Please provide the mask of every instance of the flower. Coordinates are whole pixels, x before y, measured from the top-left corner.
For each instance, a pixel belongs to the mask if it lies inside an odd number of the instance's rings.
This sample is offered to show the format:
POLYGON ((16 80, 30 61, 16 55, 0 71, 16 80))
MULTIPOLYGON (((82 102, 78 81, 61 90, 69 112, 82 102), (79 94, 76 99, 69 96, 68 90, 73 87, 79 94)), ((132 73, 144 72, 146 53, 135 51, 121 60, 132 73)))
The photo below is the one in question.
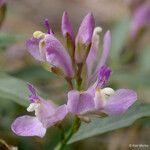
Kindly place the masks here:
POLYGON ((130 31, 131 29, 131 36, 134 38, 138 36, 140 32, 144 30, 143 29, 145 30, 150 24, 150 1, 148 0, 131 0, 127 1, 127 2, 131 8, 132 12, 131 28, 130 31))
POLYGON ((81 43, 85 44, 86 45, 90 44, 92 41, 92 36, 95 24, 94 18, 92 14, 93 13, 88 13, 83 20, 79 28, 76 38, 76 44, 81 43))
POLYGON ((53 72, 60 75, 71 78, 74 76, 74 71, 72 65, 72 61, 73 63, 75 59, 77 63, 84 63, 85 61, 91 46, 91 43, 94 26, 94 19, 92 14, 90 13, 84 18, 81 24, 77 35, 76 38, 75 38, 72 26, 68 16, 68 12, 64 12, 62 19, 61 27, 63 36, 68 40, 67 43, 67 49, 69 50, 66 50, 59 40, 57 40, 49 24, 47 19, 46 19, 44 24, 47 29, 47 33, 44 33, 40 31, 37 31, 33 33, 33 37, 27 41, 26 45, 29 52, 33 57, 39 61, 41 61, 46 67, 47 68, 53 72))
POLYGON ((66 77, 73 77, 74 75, 73 69, 70 56, 69 55, 59 40, 56 39, 50 26, 48 23, 47 18, 45 21, 45 26, 46 26, 48 30, 47 33, 44 33, 40 31, 37 31, 33 33, 33 37, 31 39, 27 40, 26 44, 29 52, 33 57, 39 61, 41 61, 49 70, 53 71, 57 74, 62 74, 66 77))
POLYGON ((107 60, 109 53, 111 45, 111 36, 110 31, 107 31, 104 36, 103 43, 103 50, 101 55, 99 58, 99 36, 101 35, 99 35, 102 29, 100 27, 96 27, 94 30, 95 32, 93 34, 93 39, 96 39, 94 40, 93 40, 91 49, 90 50, 90 51, 86 60, 87 70, 87 77, 88 75, 87 80, 89 81, 87 81, 89 86, 95 82, 98 77, 98 73, 101 67, 104 66, 107 60))
POLYGON ((86 15, 81 24, 78 31, 75 42, 76 43, 75 56, 76 63, 83 63, 89 52, 91 45, 93 32, 95 24, 94 18, 92 14, 90 13, 86 15))
POLYGON ((69 17, 68 13, 66 11, 63 13, 61 25, 61 30, 63 35, 65 39, 66 44, 66 48, 72 60, 72 63, 74 63, 75 46, 75 36, 74 34, 72 25, 70 20, 69 17))
POLYGON ((68 34, 74 44, 75 40, 75 36, 73 30, 72 24, 71 23, 67 12, 66 11, 63 13, 61 27, 62 33, 64 37, 67 37, 68 34))
POLYGON ((36 136, 43 137, 45 134, 48 127, 50 127, 63 120, 67 114, 68 113, 67 108, 65 104, 57 107, 52 101, 42 99, 37 93, 33 85, 29 84, 28 87, 29 91, 31 94, 29 97, 30 102, 31 102, 28 108, 27 109, 28 112, 35 112, 35 116, 30 116, 26 115, 19 117, 12 123, 11 128, 14 133, 21 136, 36 136))
POLYGON ((67 102, 68 111, 72 112, 72 113, 84 118, 83 116, 88 116, 92 114, 97 115, 101 115, 104 113, 110 116, 123 114, 137 99, 137 95, 136 94, 133 90, 125 89, 120 89, 116 91, 109 87, 105 87, 110 76, 111 72, 110 68, 106 67, 107 66, 102 66, 99 72, 98 78, 96 82, 90 87, 85 91, 81 91, 73 90, 68 93, 68 104, 67 102))
POLYGON ((134 15, 133 14, 133 19, 131 25, 131 32, 132 30, 131 34, 133 38, 134 37, 144 28, 148 27, 150 24, 150 1, 146 1, 145 3, 140 6, 140 7, 136 9, 134 15))
POLYGON ((95 27, 95 23, 93 15, 90 13, 87 14, 80 25, 79 30, 76 37, 74 35, 73 29, 67 12, 64 12, 62 17, 61 28, 63 36, 66 41, 66 50, 61 43, 55 36, 49 24, 47 18, 44 24, 47 29, 46 33, 39 31, 34 32, 32 38, 27 41, 28 50, 33 57, 40 61, 53 72, 60 75, 66 77, 67 82, 71 89, 68 93, 68 99, 67 104, 57 106, 50 101, 46 101, 38 95, 34 87, 30 83, 28 86, 29 92, 32 94, 28 97, 31 103, 27 109, 27 111, 31 112, 35 111, 35 116, 29 116, 27 115, 19 117, 13 122, 11 127, 14 133, 18 135, 25 136, 37 136, 42 137, 45 135, 47 128, 52 126, 63 120, 67 114, 70 112, 75 115, 75 120, 72 127, 67 139, 69 139, 71 134, 74 133, 74 130, 79 127, 79 118, 84 121, 89 122, 90 120, 90 116, 93 115, 100 116, 107 115, 111 116, 123 114, 137 99, 137 94, 133 90, 127 89, 121 89, 115 90, 107 86, 109 78, 112 72, 110 68, 106 66, 106 62, 108 57, 111 45, 111 36, 110 31, 107 31, 104 36, 103 43, 103 50, 100 56, 99 47, 100 39, 101 27, 95 27), (75 82, 71 83, 73 79, 75 82))
POLYGON ((94 68, 97 61, 97 59, 96 59, 98 54, 100 43, 100 33, 102 32, 102 28, 100 27, 95 27, 94 31, 93 32, 92 39, 92 43, 91 48, 87 57, 86 62, 87 67, 88 65, 87 70, 88 76, 91 76, 94 68))

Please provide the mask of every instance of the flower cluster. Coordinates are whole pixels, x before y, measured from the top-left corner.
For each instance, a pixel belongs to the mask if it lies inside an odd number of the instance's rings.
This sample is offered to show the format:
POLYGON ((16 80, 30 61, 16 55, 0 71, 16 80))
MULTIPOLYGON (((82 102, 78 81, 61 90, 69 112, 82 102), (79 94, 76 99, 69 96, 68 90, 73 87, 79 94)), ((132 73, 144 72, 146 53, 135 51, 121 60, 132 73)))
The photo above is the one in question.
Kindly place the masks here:
POLYGON ((131 35, 134 39, 137 36, 144 30, 148 27, 150 26, 150 1, 148 0, 127 0, 127 2, 131 9, 132 13, 131 31, 131 35))
POLYGON ((137 95, 133 90, 125 89, 120 89, 116 91, 109 87, 107 87, 107 83, 111 74, 111 69, 106 66, 106 62, 109 52, 111 44, 111 38, 110 31, 107 31, 104 36, 103 45, 103 50, 100 55, 99 49, 100 35, 102 29, 99 27, 95 27, 94 17, 91 13, 87 14, 83 20, 80 26, 76 37, 75 36, 67 12, 64 12, 62 19, 61 27, 63 36, 66 42, 65 48, 61 43, 55 36, 49 24, 47 18, 45 21, 46 33, 39 31, 34 32, 32 38, 27 41, 27 47, 30 54, 36 59, 42 63, 47 70, 49 70, 66 79, 71 88, 68 95, 67 103, 63 105, 59 106, 55 105, 52 101, 45 100, 38 95, 33 85, 29 84, 28 87, 30 94, 29 99, 31 103, 27 109, 30 112, 35 111, 35 117, 26 115, 18 118, 13 122, 11 127, 14 133, 18 135, 25 136, 37 136, 42 137, 46 134, 46 129, 58 123, 63 120, 68 113, 71 113, 76 116, 81 120, 88 122, 90 121, 90 117, 94 115, 99 116, 108 115, 110 116, 115 115, 119 115, 125 112, 137 99, 137 95))
POLYGON ((5 0, 0 0, 0 7, 4 5, 5 4, 5 0))

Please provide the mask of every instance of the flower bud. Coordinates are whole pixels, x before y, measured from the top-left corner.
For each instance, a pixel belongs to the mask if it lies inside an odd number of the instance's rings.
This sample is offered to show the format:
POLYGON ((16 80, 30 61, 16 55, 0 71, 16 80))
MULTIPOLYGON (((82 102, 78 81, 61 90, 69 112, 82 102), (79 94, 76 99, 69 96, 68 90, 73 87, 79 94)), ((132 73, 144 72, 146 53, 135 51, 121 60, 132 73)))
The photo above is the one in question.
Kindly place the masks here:
POLYGON ((63 36, 66 38, 67 36, 68 35, 72 41, 73 43, 75 39, 74 40, 75 37, 74 36, 73 29, 71 23, 69 19, 68 13, 66 12, 64 12, 62 18, 61 28, 63 36))
POLYGON ((132 21, 131 24, 131 34, 132 38, 136 38, 136 37, 141 35, 139 34, 148 27, 149 27, 150 23, 150 1, 147 1, 145 2, 136 9, 133 15, 132 21))
POLYGON ((70 23, 69 17, 67 12, 64 12, 62 18, 61 28, 63 36, 64 36, 66 43, 66 47, 72 59, 74 59, 74 52, 75 42, 75 38, 71 22, 70 23))
POLYGON ((102 32, 102 28, 100 27, 95 27, 92 38, 92 43, 90 51, 86 60, 86 61, 88 76, 89 78, 92 74, 92 70, 93 71, 95 66, 93 65, 95 65, 97 60, 96 58, 97 58, 100 45, 99 46, 100 40, 100 33, 102 32))
POLYGON ((77 63, 83 63, 85 61, 91 47, 92 39, 93 32, 95 24, 94 18, 92 14, 90 12, 83 20, 80 26, 76 39, 76 44, 75 55, 75 59, 77 63))

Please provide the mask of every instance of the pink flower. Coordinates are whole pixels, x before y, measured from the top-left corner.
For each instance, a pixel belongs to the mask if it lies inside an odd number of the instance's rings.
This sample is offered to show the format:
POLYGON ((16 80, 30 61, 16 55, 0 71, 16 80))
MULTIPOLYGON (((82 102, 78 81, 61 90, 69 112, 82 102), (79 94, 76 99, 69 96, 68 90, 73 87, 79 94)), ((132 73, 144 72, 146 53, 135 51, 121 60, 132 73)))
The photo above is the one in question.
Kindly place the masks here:
POLYGON ((111 71, 110 69, 104 66, 102 66, 99 73, 97 81, 90 87, 85 91, 81 91, 73 90, 68 93, 68 104, 67 102, 68 111, 72 112, 72 113, 77 115, 83 119, 85 118, 83 117, 89 117, 92 115, 100 115, 103 113, 104 113, 110 116, 115 115, 119 115, 123 113, 137 100, 137 96, 135 92, 133 90, 125 89, 120 89, 116 91, 109 87, 105 87, 109 78, 111 71))
POLYGON ((135 8, 135 12, 134 12, 131 24, 131 35, 133 38, 136 37, 141 30, 147 28, 149 25, 150 27, 150 1, 148 1, 150 0, 146 1, 142 4, 136 9, 135 8))
POLYGON ((31 103, 27 109, 28 112, 35 112, 35 116, 30 116, 26 115, 16 118, 16 120, 12 123, 11 128, 14 133, 21 136, 36 136, 43 137, 45 134, 48 127, 50 127, 63 120, 67 114, 68 113, 66 105, 57 106, 53 103, 51 101, 42 99, 40 96, 38 96, 36 91, 34 87, 30 84, 29 83, 28 88, 31 94, 29 97, 29 99, 31 103))

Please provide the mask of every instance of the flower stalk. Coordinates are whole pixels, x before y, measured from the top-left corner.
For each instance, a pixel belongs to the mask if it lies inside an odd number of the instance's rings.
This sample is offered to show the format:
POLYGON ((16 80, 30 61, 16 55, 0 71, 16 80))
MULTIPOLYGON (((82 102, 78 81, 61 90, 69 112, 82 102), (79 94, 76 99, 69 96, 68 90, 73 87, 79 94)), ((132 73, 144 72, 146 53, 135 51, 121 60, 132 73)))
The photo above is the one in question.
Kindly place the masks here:
POLYGON ((81 74, 82 72, 83 64, 81 63, 79 64, 77 64, 77 71, 76 78, 77 86, 77 90, 81 91, 79 90, 81 90, 82 80, 81 74))
POLYGON ((76 115, 73 120, 72 126, 71 126, 69 131, 65 134, 64 139, 62 139, 62 141, 53 149, 56 150, 64 150, 68 142, 73 135, 73 134, 77 132, 80 126, 80 120, 76 115))
POLYGON ((73 90, 73 86, 72 79, 70 78, 66 78, 68 77, 65 78, 67 83, 68 83, 69 90, 73 90))

